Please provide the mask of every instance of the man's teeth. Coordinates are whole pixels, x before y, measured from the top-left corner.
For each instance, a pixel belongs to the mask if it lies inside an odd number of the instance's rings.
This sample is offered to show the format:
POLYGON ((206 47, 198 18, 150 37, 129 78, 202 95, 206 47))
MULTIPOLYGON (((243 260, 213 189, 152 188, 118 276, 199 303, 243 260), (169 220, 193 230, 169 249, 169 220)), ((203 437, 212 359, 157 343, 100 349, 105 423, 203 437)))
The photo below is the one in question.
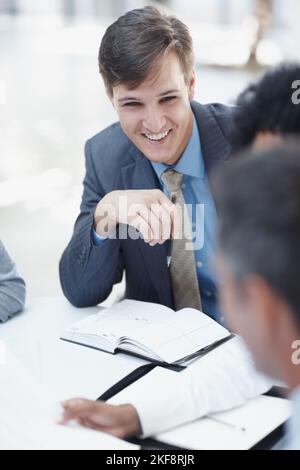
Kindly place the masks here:
POLYGON ((149 134, 145 134, 145 135, 148 139, 153 141, 157 141, 161 140, 167 136, 170 130, 170 129, 166 131, 167 132, 156 134, 151 135, 149 134))

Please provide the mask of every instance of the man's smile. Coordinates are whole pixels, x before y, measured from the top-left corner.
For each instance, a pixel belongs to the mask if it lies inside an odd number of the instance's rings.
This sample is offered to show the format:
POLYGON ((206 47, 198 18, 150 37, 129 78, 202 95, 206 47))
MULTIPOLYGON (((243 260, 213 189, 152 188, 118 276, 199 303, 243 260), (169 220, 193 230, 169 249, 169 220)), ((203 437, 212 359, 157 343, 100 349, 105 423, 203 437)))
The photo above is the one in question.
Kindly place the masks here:
POLYGON ((142 134, 148 141, 153 142, 161 142, 165 141, 165 140, 172 130, 171 128, 162 133, 154 134, 142 133, 142 134))

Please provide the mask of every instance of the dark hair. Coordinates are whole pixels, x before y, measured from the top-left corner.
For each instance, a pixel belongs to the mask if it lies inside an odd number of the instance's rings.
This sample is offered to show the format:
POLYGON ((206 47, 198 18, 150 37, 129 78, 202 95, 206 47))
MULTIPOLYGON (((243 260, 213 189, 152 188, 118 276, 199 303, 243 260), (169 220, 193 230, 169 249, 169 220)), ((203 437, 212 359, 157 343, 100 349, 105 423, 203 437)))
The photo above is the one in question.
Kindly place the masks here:
POLYGON ((237 107, 234 113, 234 122, 232 140, 233 151, 241 150, 252 143, 255 136, 259 131, 268 131, 283 135, 300 135, 300 105, 294 104, 292 100, 292 95, 295 91, 292 87, 292 83, 296 80, 300 80, 300 63, 284 63, 267 71, 257 82, 249 85, 239 96, 237 100, 237 107))
POLYGON ((215 176, 214 185, 217 206, 220 218, 219 225, 219 244, 234 276, 239 280, 249 273, 261 275, 268 283, 290 305, 300 328, 300 142, 258 153, 248 153, 234 160, 224 169, 215 176))
POLYGON ((149 77, 155 66, 169 51, 174 50, 178 56, 186 81, 192 70, 194 63, 192 40, 187 27, 174 16, 167 16, 161 13, 155 8, 149 6, 144 8, 130 11, 108 27, 101 42, 99 53, 99 69, 109 92, 112 96, 113 87, 121 83, 126 83, 129 88, 134 88, 142 83, 145 79, 149 77))

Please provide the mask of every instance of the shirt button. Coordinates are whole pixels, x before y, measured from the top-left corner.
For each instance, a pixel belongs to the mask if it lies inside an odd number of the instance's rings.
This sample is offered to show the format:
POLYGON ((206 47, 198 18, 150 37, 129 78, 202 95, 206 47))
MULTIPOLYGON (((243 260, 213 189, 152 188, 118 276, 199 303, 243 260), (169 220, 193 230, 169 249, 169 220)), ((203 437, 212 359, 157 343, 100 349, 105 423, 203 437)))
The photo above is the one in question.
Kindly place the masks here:
POLYGON ((203 263, 200 261, 197 262, 197 267, 200 268, 202 268, 203 267, 203 263))
POLYGON ((211 291, 205 291, 205 295, 208 297, 211 297, 213 295, 211 291))
POLYGON ((183 189, 187 186, 186 185, 184 182, 181 186, 182 190, 183 189))

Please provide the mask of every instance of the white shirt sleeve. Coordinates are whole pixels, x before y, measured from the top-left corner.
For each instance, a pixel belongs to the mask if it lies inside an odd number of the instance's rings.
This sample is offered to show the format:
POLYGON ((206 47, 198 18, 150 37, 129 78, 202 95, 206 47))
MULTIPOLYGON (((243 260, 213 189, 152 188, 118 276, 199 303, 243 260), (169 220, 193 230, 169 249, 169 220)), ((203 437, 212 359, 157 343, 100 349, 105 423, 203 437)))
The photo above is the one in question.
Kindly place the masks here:
POLYGON ((235 337, 196 361, 182 372, 176 372, 158 367, 135 383, 112 398, 109 402, 114 404, 129 403, 135 407, 138 413, 142 428, 142 436, 146 437, 196 419, 213 412, 223 411, 243 404, 249 399, 264 393, 270 389, 273 384, 270 379, 257 372, 254 366, 252 358, 244 343, 240 337, 235 337))

